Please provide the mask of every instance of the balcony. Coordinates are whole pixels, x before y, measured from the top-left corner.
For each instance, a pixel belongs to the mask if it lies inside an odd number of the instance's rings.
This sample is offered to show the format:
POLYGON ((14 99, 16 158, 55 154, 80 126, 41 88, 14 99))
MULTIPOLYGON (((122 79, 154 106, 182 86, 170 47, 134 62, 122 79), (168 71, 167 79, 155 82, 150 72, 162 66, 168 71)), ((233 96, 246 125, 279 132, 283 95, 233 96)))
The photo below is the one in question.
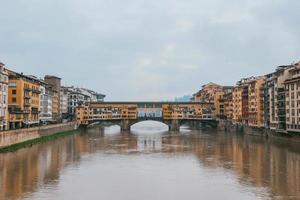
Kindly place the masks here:
POLYGON ((32 90, 32 93, 40 94, 42 92, 39 90, 32 90))
POLYGON ((30 110, 23 110, 24 115, 25 114, 29 114, 30 112, 30 110))
POLYGON ((30 92, 32 90, 29 88, 24 88, 24 91, 30 92))
POLYGON ((24 99, 31 99, 30 95, 24 95, 24 99))

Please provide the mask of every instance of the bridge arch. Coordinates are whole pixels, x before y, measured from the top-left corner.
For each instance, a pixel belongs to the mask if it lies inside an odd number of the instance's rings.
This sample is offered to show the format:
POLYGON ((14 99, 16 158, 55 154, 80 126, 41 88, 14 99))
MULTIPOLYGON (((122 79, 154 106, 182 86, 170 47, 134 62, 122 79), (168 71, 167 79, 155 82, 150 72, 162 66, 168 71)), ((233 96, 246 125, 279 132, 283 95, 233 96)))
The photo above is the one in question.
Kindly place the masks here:
POLYGON ((170 128, 170 124, 161 119, 138 119, 140 120, 136 120, 129 123, 129 126, 132 127, 137 125, 141 123, 148 122, 152 122, 161 124, 167 126, 169 128, 170 128))

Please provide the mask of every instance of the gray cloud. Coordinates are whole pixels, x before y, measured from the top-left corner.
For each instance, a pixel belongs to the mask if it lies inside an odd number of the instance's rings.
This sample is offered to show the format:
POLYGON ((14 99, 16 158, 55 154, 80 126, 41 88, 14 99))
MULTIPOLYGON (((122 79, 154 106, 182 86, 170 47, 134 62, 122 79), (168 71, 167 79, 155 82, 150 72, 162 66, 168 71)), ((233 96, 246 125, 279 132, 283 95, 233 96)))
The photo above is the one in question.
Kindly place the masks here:
POLYGON ((299 59, 299 37, 300 29, 298 25, 300 2, 295 0, 247 0, 243 1, 233 0, 216 0, 204 1, 200 0, 176 1, 172 0, 158 1, 132 0, 128 1, 114 0, 109 1, 99 0, 16 0, 1 2, 0 35, 0 60, 15 70, 37 75, 41 77, 45 74, 55 74, 61 76, 65 84, 89 87, 107 94, 109 99, 116 100, 152 100, 173 99, 173 97, 194 92, 204 83, 212 81, 227 85, 234 84, 240 77, 262 74, 270 72, 278 65, 288 64, 299 59))

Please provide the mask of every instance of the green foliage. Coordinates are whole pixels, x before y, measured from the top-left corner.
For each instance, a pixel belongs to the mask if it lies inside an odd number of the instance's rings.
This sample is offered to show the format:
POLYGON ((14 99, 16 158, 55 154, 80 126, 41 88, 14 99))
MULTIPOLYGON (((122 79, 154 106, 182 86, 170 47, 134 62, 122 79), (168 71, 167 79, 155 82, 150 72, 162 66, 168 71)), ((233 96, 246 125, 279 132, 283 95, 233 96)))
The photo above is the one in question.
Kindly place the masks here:
POLYGON ((0 148, 0 154, 2 153, 13 152, 23 148, 27 148, 32 146, 36 144, 44 143, 49 141, 64 137, 69 135, 76 134, 79 132, 75 130, 71 130, 69 131, 59 132, 51 135, 45 136, 40 137, 35 139, 30 140, 15 144, 2 148, 0 148))

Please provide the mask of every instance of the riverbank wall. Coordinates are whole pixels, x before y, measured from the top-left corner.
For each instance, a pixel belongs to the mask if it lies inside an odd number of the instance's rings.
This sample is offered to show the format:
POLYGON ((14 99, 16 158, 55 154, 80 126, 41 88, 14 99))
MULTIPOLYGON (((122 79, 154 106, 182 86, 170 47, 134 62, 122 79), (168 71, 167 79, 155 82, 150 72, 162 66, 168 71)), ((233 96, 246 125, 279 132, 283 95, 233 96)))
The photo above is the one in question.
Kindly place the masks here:
POLYGON ((23 129, 19 129, 0 132, 0 149, 13 145, 36 139, 41 138, 46 136, 50 136, 58 133, 63 132, 69 131, 78 129, 77 128, 77 123, 75 122, 68 122, 70 123, 65 123, 36 127, 23 129))
POLYGON ((218 129, 222 131, 229 132, 241 133, 251 135, 259 136, 272 137, 272 136, 277 137, 287 137, 289 138, 294 137, 298 139, 300 138, 300 135, 298 134, 293 133, 283 132, 278 131, 265 128, 250 127, 250 126, 240 123, 232 123, 232 121, 228 120, 219 120, 219 122, 218 129))

